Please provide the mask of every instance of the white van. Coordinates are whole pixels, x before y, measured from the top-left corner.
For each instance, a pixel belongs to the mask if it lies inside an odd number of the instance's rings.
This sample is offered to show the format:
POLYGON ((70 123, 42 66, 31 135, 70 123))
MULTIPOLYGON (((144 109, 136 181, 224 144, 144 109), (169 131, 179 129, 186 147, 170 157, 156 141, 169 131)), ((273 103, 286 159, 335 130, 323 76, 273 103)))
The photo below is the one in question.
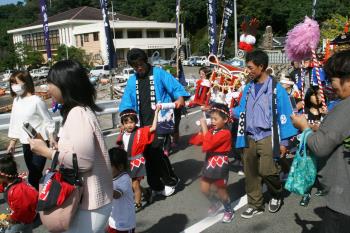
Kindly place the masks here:
POLYGON ((196 62, 197 65, 200 66, 210 66, 210 64, 208 58, 206 56, 202 56, 198 58, 196 62))
POLYGON ((109 75, 110 69, 109 70, 109 65, 98 65, 100 66, 95 66, 95 67, 91 69, 90 74, 92 76, 105 76, 109 75))

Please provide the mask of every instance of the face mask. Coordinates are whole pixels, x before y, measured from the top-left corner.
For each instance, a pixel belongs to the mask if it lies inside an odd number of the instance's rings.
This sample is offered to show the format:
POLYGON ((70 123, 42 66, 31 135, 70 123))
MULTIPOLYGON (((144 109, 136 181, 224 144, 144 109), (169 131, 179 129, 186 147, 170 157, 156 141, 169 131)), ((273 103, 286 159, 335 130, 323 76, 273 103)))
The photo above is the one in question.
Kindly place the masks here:
POLYGON ((13 91, 14 92, 15 92, 17 96, 20 96, 24 93, 23 84, 15 84, 11 85, 11 87, 13 91))

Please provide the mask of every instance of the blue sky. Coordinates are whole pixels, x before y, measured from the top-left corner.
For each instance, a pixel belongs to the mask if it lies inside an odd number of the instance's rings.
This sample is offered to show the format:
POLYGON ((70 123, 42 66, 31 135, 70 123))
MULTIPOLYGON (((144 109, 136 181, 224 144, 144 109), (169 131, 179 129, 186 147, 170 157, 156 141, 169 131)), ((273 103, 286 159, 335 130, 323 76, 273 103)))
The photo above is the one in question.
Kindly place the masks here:
MULTIPOLYGON (((0 5, 4 5, 13 3, 14 4, 15 4, 19 1, 21 1, 21 0, 0 0, 0 5)), ((23 0, 22 1, 23 2, 23 0)))

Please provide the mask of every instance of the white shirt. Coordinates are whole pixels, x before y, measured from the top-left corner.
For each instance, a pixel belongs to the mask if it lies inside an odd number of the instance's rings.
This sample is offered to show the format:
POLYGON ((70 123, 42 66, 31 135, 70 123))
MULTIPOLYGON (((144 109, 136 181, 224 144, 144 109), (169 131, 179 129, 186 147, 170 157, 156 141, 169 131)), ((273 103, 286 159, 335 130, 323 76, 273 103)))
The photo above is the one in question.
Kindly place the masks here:
POLYGON ((109 218, 109 226, 114 229, 121 231, 125 231, 133 229, 136 227, 136 217, 134 203, 134 197, 132 189, 132 185, 130 176, 126 173, 122 173, 117 177, 113 179, 113 190, 122 193, 121 197, 117 199, 113 199, 112 204, 112 209, 111 214, 109 218))
POLYGON ((13 138, 19 139, 22 144, 28 144, 28 134, 24 131, 22 127, 24 122, 29 122, 34 129, 39 133, 40 133, 44 140, 48 140, 48 133, 53 133, 55 129, 55 123, 52 118, 48 111, 46 103, 39 97, 35 95, 30 96, 22 97, 17 97, 14 99, 11 113, 9 129, 8 133, 8 137, 13 138))
POLYGON ((128 146, 131 134, 132 133, 129 133, 125 131, 123 134, 123 139, 122 137, 124 148, 125 152, 126 151, 128 150, 128 146))

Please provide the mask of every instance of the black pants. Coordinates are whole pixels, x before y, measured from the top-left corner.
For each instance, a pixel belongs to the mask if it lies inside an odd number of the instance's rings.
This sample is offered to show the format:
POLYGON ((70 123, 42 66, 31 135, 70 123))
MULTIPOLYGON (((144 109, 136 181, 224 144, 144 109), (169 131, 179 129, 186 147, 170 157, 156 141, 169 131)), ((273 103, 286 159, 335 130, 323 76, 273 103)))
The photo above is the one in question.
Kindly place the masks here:
POLYGON ((22 145, 25 162, 29 172, 28 178, 28 182, 34 187, 38 190, 39 188, 39 182, 42 176, 42 173, 45 166, 46 160, 46 158, 42 156, 34 154, 31 150, 29 144, 24 144, 22 145))
POLYGON ((175 174, 171 165, 168 157, 164 155, 163 151, 162 146, 163 141, 156 137, 154 141, 151 145, 147 146, 144 152, 144 155, 146 159, 146 165, 147 181, 152 190, 158 191, 162 191, 164 189, 164 185, 170 186, 174 186, 177 184, 178 178, 175 174))
POLYGON ((331 209, 327 207, 325 210, 322 223, 321 226, 320 233, 349 233, 350 231, 350 216, 334 211, 331 209))

